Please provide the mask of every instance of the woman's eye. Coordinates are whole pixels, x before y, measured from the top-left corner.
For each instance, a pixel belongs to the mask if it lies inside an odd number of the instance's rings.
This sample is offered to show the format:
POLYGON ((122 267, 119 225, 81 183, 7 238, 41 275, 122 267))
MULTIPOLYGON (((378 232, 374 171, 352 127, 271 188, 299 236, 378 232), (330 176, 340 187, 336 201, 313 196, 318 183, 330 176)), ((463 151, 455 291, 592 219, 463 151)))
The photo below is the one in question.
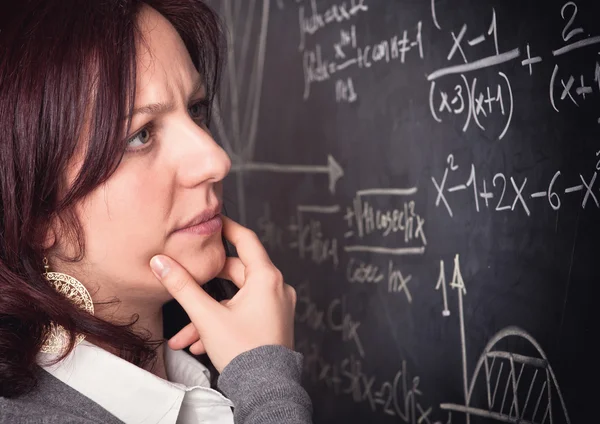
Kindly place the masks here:
POLYGON ((206 120, 207 116, 207 112, 208 108, 204 101, 202 101, 192 105, 188 108, 190 115, 194 120, 204 124, 206 120))
POLYGON ((138 133, 128 141, 128 147, 132 147, 134 148, 142 146, 147 144, 150 140, 151 133, 150 133, 149 129, 145 128, 141 130, 138 133))

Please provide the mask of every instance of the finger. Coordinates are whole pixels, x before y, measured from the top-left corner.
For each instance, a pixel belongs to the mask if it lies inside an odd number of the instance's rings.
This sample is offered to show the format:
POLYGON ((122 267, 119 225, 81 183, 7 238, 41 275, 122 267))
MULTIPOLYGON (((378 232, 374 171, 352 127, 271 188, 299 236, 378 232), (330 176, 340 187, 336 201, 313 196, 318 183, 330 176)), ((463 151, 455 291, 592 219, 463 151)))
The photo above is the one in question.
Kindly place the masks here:
POLYGON ((193 344, 190 348, 190 352, 195 355, 199 355, 207 353, 206 352, 206 350, 202 341, 200 340, 199 340, 193 344))
POLYGON ((222 216, 223 222, 223 234, 227 240, 235 246, 240 259, 245 266, 252 264, 258 264, 273 265, 264 247, 254 232, 227 217, 222 216))
POLYGON ((199 325, 208 322, 214 322, 214 317, 206 315, 213 315, 219 313, 222 307, 219 303, 206 293, 187 271, 179 264, 174 260, 164 255, 156 255, 150 260, 151 269, 157 278, 169 292, 177 302, 181 305, 192 321, 196 324, 196 328, 200 331, 199 325))
POLYGON ((169 340, 168 344, 171 349, 175 350, 179 350, 184 348, 199 340, 199 335, 197 330, 193 323, 190 323, 172 337, 169 340))
POLYGON ((224 267, 218 275, 219 278, 223 278, 231 281, 239 288, 243 287, 245 280, 245 267, 242 262, 239 258, 227 258, 224 267))

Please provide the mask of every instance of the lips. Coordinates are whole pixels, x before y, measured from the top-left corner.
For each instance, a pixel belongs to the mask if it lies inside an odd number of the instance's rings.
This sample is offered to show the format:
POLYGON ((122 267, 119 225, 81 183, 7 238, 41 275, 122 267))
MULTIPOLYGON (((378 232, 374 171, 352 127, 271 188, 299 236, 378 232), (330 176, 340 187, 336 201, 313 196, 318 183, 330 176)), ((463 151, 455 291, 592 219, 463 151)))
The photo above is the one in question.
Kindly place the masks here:
POLYGON ((181 224, 175 231, 176 233, 183 232, 204 235, 211 234, 221 229, 222 221, 220 216, 221 210, 221 205, 219 204, 215 207, 209 208, 181 224))

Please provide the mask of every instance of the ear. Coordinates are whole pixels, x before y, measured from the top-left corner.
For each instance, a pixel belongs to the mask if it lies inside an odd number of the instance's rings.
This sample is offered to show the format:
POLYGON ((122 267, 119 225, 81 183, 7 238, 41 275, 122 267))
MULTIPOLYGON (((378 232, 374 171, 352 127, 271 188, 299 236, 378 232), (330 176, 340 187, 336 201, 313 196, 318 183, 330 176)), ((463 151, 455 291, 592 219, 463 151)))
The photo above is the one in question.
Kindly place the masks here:
POLYGON ((50 250, 55 244, 56 242, 56 231, 54 227, 53 226, 49 226, 47 230, 45 235, 43 236, 41 245, 43 250, 46 251, 50 250))
POLYGON ((46 251, 50 250, 56 244, 58 231, 59 221, 56 217, 52 217, 50 222, 43 231, 44 231, 40 236, 40 243, 43 250, 46 251))

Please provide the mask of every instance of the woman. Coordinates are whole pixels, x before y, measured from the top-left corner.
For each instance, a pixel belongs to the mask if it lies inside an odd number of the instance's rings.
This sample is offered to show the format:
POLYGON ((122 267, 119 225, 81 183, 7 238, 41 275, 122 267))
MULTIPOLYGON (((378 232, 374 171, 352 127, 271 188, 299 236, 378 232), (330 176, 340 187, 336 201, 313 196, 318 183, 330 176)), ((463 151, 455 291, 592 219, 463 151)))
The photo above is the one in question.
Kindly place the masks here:
POLYGON ((295 292, 284 281, 253 233, 221 215, 222 181, 232 165, 225 152, 215 143, 207 129, 210 105, 219 79, 221 35, 215 15, 198 0, 23 0, 0 12, 0 214, 0 423, 130 423, 233 423, 255 423, 310 422, 311 403, 299 383, 302 356, 292 351, 295 292), (163 340, 162 305, 175 298, 192 321, 166 344, 163 340), (232 281, 240 290, 228 301, 217 302, 200 286, 217 277, 232 281), (218 386, 224 394, 210 388, 207 369, 181 349, 188 347, 193 354, 207 353, 219 375, 218 386), (222 236, 235 246, 240 258, 226 258, 222 236))

